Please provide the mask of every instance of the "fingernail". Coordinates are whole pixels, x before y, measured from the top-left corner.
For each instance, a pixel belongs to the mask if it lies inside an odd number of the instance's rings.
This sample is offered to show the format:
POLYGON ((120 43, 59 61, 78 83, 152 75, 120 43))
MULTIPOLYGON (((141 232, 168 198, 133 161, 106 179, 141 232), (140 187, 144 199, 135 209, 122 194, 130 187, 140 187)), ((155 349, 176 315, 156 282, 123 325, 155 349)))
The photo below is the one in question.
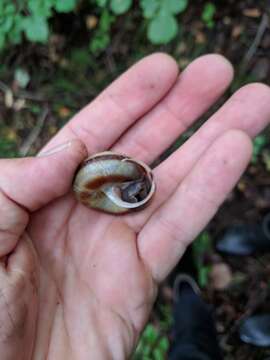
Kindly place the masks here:
POLYGON ((62 151, 65 150, 71 146, 72 141, 68 141, 70 142, 63 143, 56 146, 48 150, 44 151, 41 152, 37 154, 37 157, 44 157, 52 155, 62 151))

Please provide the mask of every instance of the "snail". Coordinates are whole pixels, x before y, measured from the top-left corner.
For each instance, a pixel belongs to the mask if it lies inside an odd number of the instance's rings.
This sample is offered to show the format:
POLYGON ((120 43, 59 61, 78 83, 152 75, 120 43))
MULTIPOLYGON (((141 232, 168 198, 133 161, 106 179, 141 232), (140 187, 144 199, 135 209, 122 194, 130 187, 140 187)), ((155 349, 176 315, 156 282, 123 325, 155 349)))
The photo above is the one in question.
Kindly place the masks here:
POLYGON ((114 214, 122 214, 144 208, 147 205, 154 194, 156 188, 151 169, 144 163, 127 156, 108 151, 96 154, 86 159, 81 165, 75 176, 73 184, 73 188, 76 197, 80 202, 89 207, 109 213, 114 214))

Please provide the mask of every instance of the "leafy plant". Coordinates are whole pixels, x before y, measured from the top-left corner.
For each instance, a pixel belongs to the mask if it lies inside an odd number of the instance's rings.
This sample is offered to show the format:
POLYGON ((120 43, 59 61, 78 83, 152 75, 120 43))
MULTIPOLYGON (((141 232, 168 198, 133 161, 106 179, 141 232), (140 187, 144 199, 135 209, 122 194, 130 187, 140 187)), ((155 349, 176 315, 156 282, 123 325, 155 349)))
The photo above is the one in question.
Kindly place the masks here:
POLYGON ((179 25, 176 19, 176 15, 182 12, 186 9, 188 4, 188 0, 141 0, 140 5, 142 9, 144 18, 148 20, 148 24, 147 35, 148 39, 154 44, 165 44, 171 41, 177 34, 179 25))
POLYGON ((267 139, 266 135, 262 134, 260 135, 258 135, 253 141, 253 147, 252 162, 253 164, 257 163, 259 157, 262 152, 262 151, 267 144, 268 143, 268 139, 267 139))
POLYGON ((140 0, 138 4, 135 0, 29 0, 23 0, 15 2, 8 0, 0 0, 0 50, 10 45, 20 44, 24 36, 30 42, 46 43, 47 42, 51 32, 49 21, 56 13, 71 13, 83 3, 90 5, 91 13, 97 13, 98 20, 96 29, 91 33, 90 46, 90 51, 95 54, 105 49, 108 45, 110 41, 112 32, 111 27, 117 17, 122 15, 131 9, 132 6, 138 6, 141 11, 142 17, 142 21, 146 21, 147 27, 147 36, 150 42, 154 44, 165 44, 171 41, 177 34, 179 27, 176 16, 187 8, 188 4, 188 0, 140 0))
POLYGON ((132 360, 165 360, 166 356, 169 346, 169 341, 166 334, 171 328, 172 324, 172 311, 170 306, 166 305, 159 305, 158 310, 159 316, 159 320, 158 325, 154 326, 151 322, 147 325, 141 337, 132 360))
POLYGON ((23 33, 29 41, 36 42, 45 43, 48 39, 50 31, 48 21, 53 14, 53 10, 60 13, 66 13, 74 10, 79 0, 24 0, 16 2, 12 2, 9 0, 0 0, 0 50, 10 44, 17 44, 21 42, 23 33))
POLYGON ((169 342, 167 337, 161 334, 159 330, 151 324, 148 324, 145 329, 142 335, 132 360, 142 360, 140 359, 149 360, 163 360, 166 356, 169 346, 169 342))
POLYGON ((132 0, 111 0, 110 3, 110 7, 113 13, 117 15, 119 15, 123 14, 129 10, 132 4, 132 0))
POLYGON ((0 157, 3 158, 15 157, 17 155, 17 148, 16 139, 10 138, 7 136, 9 135, 2 131, 0 133, 1 134, 0 141, 0 157))
POLYGON ((110 41, 110 30, 111 26, 115 19, 115 17, 109 12, 107 8, 104 8, 101 14, 99 22, 99 25, 94 35, 90 41, 90 51, 94 54, 103 50, 109 45, 110 41))
POLYGON ((208 281, 209 274, 211 270, 210 266, 209 265, 205 263, 205 255, 211 251, 212 247, 210 235, 207 233, 209 232, 203 231, 197 238, 194 242, 192 246, 194 261, 198 271, 198 282, 201 287, 205 287, 207 285, 208 281))
POLYGON ((209 28, 213 28, 215 23, 214 20, 214 16, 216 12, 216 7, 214 3, 210 2, 209 2, 204 5, 204 6, 201 17, 203 21, 209 28))

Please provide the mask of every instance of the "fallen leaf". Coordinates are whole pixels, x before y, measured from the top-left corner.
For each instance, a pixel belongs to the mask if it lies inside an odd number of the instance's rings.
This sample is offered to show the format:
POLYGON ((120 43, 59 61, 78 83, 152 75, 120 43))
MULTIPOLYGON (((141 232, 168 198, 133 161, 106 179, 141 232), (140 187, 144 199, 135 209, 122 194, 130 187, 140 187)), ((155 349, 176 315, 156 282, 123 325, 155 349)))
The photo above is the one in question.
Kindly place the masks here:
POLYGON ((237 189, 242 192, 244 192, 246 188, 246 183, 242 180, 241 179, 237 185, 237 189))
POLYGON ((200 31, 197 31, 195 35, 195 40, 197 44, 205 44, 206 42, 206 37, 204 33, 200 31))
POLYGON ((90 29, 94 29, 97 25, 98 21, 98 19, 96 16, 92 15, 88 15, 86 18, 86 25, 87 29, 92 30, 90 29))
POLYGON ((232 21, 232 19, 230 17, 226 16, 223 18, 223 23, 226 25, 230 25, 232 21))
POLYGON ((243 26, 241 25, 235 25, 232 30, 232 37, 234 38, 238 38, 243 32, 243 26))
POLYGON ((230 267, 225 263, 219 263, 213 265, 211 270, 210 277, 212 284, 213 287, 218 290, 222 290, 224 289, 231 283, 232 279, 232 273, 230 267))
POLYGON ((64 107, 60 107, 58 111, 58 113, 61 118, 65 118, 69 116, 71 112, 70 109, 66 108, 68 107, 62 106, 64 107))
POLYGON ((243 10, 243 15, 247 16, 248 17, 257 18, 261 16, 261 10, 257 8, 248 8, 243 10))
POLYGON ((6 128, 8 129, 5 129, 4 134, 5 138, 10 141, 16 141, 18 137, 17 134, 14 129, 10 128, 6 128))
POLYGON ((19 99, 15 101, 13 107, 15 111, 19 111, 23 109, 24 108, 26 103, 25 99, 19 99))
POLYGON ((14 101, 14 99, 12 91, 10 89, 5 92, 5 96, 4 98, 5 104, 7 108, 12 108, 14 101))
POLYGON ((56 126, 52 125, 51 125, 48 130, 50 135, 53 135, 57 133, 58 129, 56 126))

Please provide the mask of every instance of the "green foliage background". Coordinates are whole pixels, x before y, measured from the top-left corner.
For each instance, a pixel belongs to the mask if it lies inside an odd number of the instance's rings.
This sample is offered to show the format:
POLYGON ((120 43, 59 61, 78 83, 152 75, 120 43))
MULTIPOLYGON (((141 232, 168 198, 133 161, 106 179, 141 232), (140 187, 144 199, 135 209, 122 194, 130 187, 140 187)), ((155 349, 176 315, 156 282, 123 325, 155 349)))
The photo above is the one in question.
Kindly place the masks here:
MULTIPOLYGON (((30 42, 46 43, 53 32, 52 19, 60 13, 71 13, 75 15, 83 8, 87 7, 91 9, 93 13, 97 14, 99 19, 98 25, 94 32, 89 39, 89 46, 92 53, 94 53, 105 48, 109 44, 111 33, 111 26, 118 16, 122 15, 129 11, 132 7, 137 8, 140 14, 141 22, 146 23, 146 34, 149 41, 153 44, 165 44, 174 39, 179 30, 179 22, 176 17, 181 13, 185 11, 188 6, 188 0, 141 0, 137 1, 133 0, 22 0, 17 2, 8 0, 0 0, 0 50, 13 45, 19 44, 25 39, 30 42)), ((202 18, 208 26, 213 26, 213 18, 215 11, 215 6, 211 3, 206 3, 202 14, 202 18)))

